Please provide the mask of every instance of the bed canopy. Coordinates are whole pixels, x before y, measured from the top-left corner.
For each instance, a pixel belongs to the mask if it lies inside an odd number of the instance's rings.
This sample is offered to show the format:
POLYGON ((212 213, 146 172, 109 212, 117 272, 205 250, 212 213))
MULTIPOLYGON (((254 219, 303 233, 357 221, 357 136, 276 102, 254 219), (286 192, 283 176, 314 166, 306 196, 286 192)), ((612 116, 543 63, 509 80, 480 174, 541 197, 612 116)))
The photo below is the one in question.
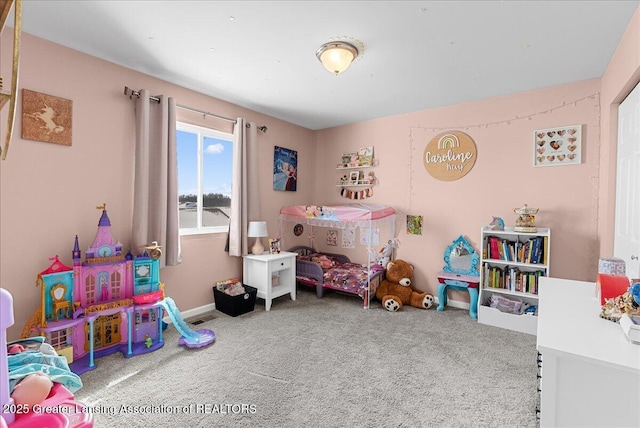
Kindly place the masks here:
MULTIPOLYGON (((311 226, 337 228, 342 229, 357 228, 361 228, 361 234, 364 229, 372 235, 374 227, 388 226, 391 237, 395 237, 395 226, 396 216, 395 211, 392 207, 376 204, 353 203, 340 205, 300 205, 283 207, 280 212, 280 224, 281 240, 284 221, 304 223, 311 226)), ((369 250, 371 246, 372 239, 369 239, 369 250)))

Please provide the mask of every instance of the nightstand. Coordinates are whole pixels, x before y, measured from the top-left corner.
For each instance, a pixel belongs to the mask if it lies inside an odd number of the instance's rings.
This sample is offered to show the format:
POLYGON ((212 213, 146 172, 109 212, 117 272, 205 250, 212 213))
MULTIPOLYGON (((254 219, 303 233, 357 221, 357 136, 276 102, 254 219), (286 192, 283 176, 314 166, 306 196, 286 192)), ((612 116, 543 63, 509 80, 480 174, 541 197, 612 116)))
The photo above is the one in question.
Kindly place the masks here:
POLYGON ((296 300, 296 253, 288 252, 281 252, 278 254, 271 254, 267 253, 260 255, 250 255, 244 256, 243 265, 243 283, 257 289, 257 297, 261 298, 265 300, 265 310, 269 312, 273 299, 290 293, 291 300, 296 300), (274 283, 274 278, 277 278, 277 283, 274 283))

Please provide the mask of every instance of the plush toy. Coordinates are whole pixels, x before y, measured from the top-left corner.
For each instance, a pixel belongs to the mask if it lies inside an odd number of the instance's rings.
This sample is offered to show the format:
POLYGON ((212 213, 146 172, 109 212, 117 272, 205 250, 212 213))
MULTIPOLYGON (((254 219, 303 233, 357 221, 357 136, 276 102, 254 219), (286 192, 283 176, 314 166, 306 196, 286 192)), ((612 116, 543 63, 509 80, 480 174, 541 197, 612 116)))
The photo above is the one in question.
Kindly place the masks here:
POLYGON ((382 301, 382 306, 389 311, 394 312, 399 310, 406 304, 423 309, 427 309, 432 307, 434 302, 434 297, 430 294, 417 291, 411 287, 414 269, 412 265, 402 260, 396 260, 387 264, 386 269, 386 277, 379 286, 376 292, 376 297, 382 301))
POLYGON ((393 253, 394 248, 397 248, 398 244, 397 243, 397 239, 390 239, 385 246, 381 249, 377 255, 376 259, 376 263, 382 266, 386 266, 391 260, 393 253))
POLYGON ((29 409, 33 407, 34 405, 42 403, 49 395, 53 386, 53 382, 45 373, 39 372, 35 372, 26 376, 15 385, 11 396, 18 408, 29 409))

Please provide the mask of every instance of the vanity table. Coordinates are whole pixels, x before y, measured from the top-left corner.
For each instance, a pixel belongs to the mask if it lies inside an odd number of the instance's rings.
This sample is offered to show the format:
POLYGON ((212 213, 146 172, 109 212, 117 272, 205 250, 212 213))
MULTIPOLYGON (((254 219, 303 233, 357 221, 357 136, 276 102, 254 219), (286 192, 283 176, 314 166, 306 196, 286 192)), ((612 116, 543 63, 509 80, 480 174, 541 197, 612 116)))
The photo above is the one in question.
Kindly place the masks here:
POLYGON ((470 301, 469 314, 472 319, 477 319, 477 313, 480 277, 478 269, 479 257, 467 240, 461 235, 450 245, 445 249, 444 257, 445 265, 442 271, 437 274, 438 280, 438 284, 437 291, 439 303, 436 311, 443 311, 448 301, 447 291, 450 289, 468 292, 470 301))

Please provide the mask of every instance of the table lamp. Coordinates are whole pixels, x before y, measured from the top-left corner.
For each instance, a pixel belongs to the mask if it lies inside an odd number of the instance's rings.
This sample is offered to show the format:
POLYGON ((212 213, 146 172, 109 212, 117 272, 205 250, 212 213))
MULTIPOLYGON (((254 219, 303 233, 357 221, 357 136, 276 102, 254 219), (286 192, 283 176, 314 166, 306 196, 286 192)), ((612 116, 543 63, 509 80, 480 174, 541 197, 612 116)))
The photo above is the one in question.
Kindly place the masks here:
POLYGON ((267 237, 268 235, 267 226, 266 221, 250 221, 248 229, 248 237, 256 238, 254 245, 252 247, 252 254, 257 255, 261 255, 264 251, 264 247, 261 241, 261 237, 267 237))

